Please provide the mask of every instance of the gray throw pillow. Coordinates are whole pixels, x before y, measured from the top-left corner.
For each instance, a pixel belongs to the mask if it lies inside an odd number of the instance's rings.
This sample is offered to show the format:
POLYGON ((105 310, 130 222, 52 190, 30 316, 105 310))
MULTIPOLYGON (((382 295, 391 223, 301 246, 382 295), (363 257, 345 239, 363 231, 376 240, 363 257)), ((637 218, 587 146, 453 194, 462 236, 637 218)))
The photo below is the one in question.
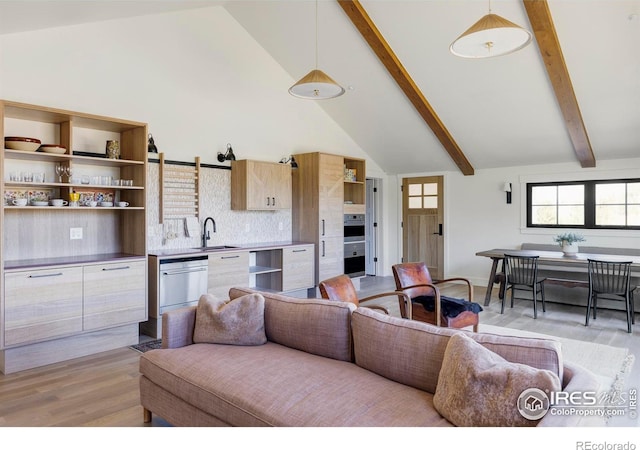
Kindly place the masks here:
POLYGON ((196 316, 193 341, 197 343, 208 343, 250 346, 266 344, 267 340, 265 332, 264 318, 265 301, 263 295, 255 293, 247 295, 231 300, 221 300, 209 294, 205 294, 200 297, 196 312, 196 316))

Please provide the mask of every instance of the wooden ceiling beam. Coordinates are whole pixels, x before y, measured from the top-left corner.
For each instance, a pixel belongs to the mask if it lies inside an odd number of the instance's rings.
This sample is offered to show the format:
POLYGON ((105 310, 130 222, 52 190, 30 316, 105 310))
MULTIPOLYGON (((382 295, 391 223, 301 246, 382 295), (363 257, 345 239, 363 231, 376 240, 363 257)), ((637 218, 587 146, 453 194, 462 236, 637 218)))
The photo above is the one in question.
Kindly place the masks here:
POLYGON ((547 0, 523 0, 524 5, 552 86, 566 125, 575 152, 582 167, 584 168, 596 166, 595 158, 577 100, 558 39, 547 0))
POLYGON ((349 18, 410 101, 444 147, 455 163, 464 175, 474 175, 474 169, 447 129, 386 41, 361 4, 356 0, 337 0, 349 18))

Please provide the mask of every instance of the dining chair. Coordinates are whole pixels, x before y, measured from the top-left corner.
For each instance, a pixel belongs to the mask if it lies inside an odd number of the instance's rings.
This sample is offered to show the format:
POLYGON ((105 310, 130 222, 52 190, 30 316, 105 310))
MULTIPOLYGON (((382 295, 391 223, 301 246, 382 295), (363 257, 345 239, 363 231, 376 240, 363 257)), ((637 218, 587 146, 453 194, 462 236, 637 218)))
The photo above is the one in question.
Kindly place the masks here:
POLYGON ((347 275, 342 274, 322 281, 318 285, 322 298, 334 301, 340 301, 353 303, 357 306, 361 306, 382 311, 389 316, 389 310, 383 306, 377 305, 362 305, 364 302, 378 298, 394 296, 398 298, 400 310, 403 318, 407 310, 410 317, 411 315, 411 305, 409 297, 404 292, 385 292, 369 296, 362 298, 358 298, 357 292, 351 278, 347 275))
POLYGON ((597 301, 599 296, 612 300, 624 301, 627 320, 627 329, 628 333, 632 333, 632 326, 635 322, 634 313, 634 301, 633 294, 637 286, 630 284, 630 267, 632 263, 630 261, 618 262, 588 259, 588 270, 589 288, 585 326, 589 326, 589 320, 591 309, 593 312, 593 319, 596 320, 597 301))
POLYGON ((524 256, 518 255, 504 254, 504 278, 505 290, 502 298, 501 313, 504 314, 504 309, 507 291, 511 290, 510 296, 511 308, 513 308, 514 302, 514 297, 524 299, 524 297, 515 297, 515 291, 528 291, 532 293, 534 319, 537 319, 537 305, 538 291, 541 295, 543 313, 546 312, 544 289, 544 278, 538 279, 538 256, 524 256))
POLYGON ((397 291, 406 292, 410 298, 411 309, 412 315, 408 318, 440 326, 452 328, 464 328, 470 326, 477 332, 479 321, 479 314, 482 310, 481 306, 473 301, 473 286, 467 278, 450 278, 433 282, 427 266, 424 262, 410 262, 393 265, 392 269, 397 291), (438 284, 460 281, 466 284, 469 300, 455 298, 441 295, 438 284))

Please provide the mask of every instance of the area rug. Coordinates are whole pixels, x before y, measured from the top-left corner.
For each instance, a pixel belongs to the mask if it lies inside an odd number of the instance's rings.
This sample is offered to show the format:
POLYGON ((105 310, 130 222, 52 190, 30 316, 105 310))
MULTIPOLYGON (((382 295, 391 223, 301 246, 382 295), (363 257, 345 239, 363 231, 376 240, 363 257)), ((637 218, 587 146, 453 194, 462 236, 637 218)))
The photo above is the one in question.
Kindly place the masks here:
POLYGON ((159 339, 157 340, 152 340, 137 344, 129 347, 139 352, 143 353, 150 350, 157 349, 161 348, 162 341, 159 339))
MULTIPOLYGON (((636 357, 629 353, 629 349, 553 336, 520 330, 481 324, 479 331, 484 333, 549 339, 559 341, 562 347, 563 360, 582 366, 592 372, 600 383, 602 392, 607 392, 610 398, 618 398, 626 386, 626 378, 631 371, 636 357)), ((606 417, 605 423, 609 421, 606 417)))

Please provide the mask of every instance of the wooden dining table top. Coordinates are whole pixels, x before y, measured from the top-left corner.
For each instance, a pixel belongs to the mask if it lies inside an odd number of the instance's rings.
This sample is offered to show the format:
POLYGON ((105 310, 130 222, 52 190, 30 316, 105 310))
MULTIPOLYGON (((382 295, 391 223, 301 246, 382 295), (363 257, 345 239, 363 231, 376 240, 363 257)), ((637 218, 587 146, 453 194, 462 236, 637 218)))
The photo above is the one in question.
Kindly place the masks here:
POLYGON ((523 250, 511 249, 492 249, 478 252, 475 255, 493 258, 503 258, 505 254, 521 256, 539 256, 538 261, 552 264, 577 266, 586 265, 589 259, 604 261, 619 262, 623 262, 630 261, 634 267, 640 267, 640 255, 620 255, 593 253, 577 253, 571 256, 564 255, 562 251, 523 250))

